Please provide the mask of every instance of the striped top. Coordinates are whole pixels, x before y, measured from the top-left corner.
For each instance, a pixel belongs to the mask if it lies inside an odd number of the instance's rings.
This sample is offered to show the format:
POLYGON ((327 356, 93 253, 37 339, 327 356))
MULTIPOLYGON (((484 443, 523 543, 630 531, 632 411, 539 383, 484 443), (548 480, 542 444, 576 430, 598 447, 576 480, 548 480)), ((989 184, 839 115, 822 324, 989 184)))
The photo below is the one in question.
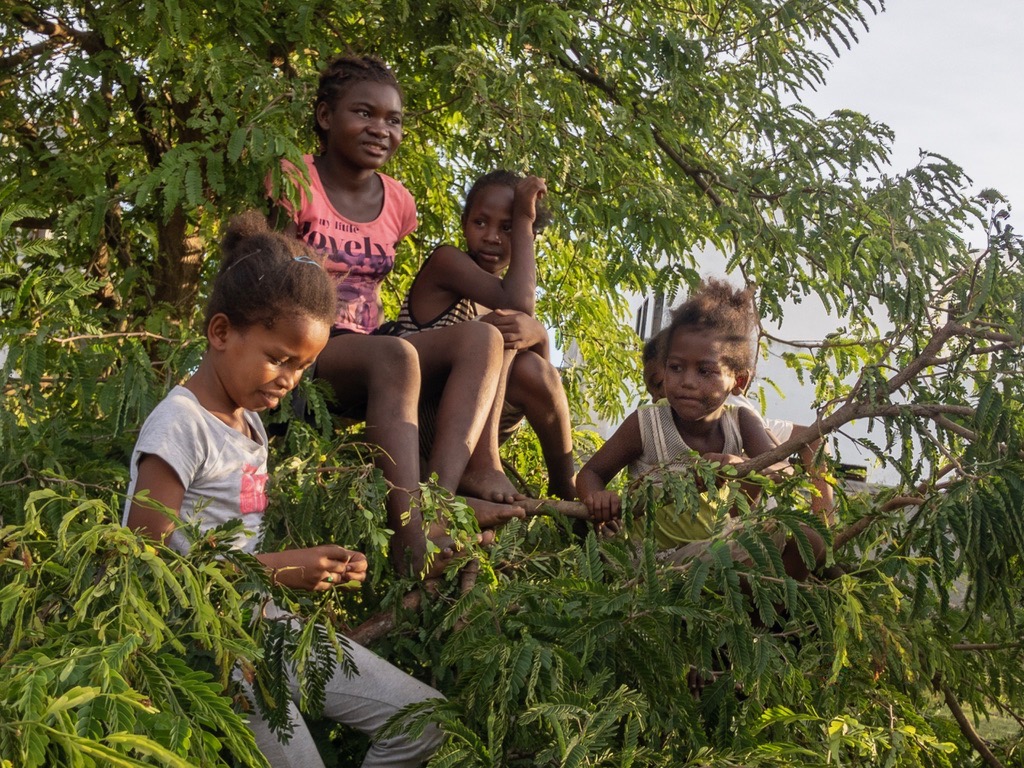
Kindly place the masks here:
POLYGON ((404 337, 419 332, 453 325, 475 319, 478 313, 475 303, 466 297, 461 297, 429 322, 419 322, 413 315, 410 305, 410 301, 412 294, 415 289, 416 283, 426 266, 426 261, 421 268, 401 305, 397 320, 386 323, 382 328, 380 332, 388 335, 404 337))

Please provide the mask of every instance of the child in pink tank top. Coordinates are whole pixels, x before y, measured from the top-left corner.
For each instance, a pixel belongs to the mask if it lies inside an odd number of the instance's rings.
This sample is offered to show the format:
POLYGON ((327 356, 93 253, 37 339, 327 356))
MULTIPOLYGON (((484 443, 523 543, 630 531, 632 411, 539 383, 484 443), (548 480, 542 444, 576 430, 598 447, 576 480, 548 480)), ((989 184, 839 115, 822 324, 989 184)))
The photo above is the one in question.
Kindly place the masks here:
MULTIPOLYGON (((396 532, 392 544, 392 561, 401 568, 408 561, 418 573, 422 568, 426 550, 417 489, 420 481, 436 474, 440 485, 455 492, 482 432, 501 379, 503 347, 501 334, 492 325, 468 323, 413 341, 375 334, 380 324, 379 284, 393 266, 396 244, 417 226, 413 198, 400 183, 378 172, 398 148, 403 136, 403 94, 393 74, 379 59, 341 56, 332 60, 321 74, 315 106, 315 126, 322 153, 306 158, 310 194, 302 191, 297 209, 281 199, 275 202, 272 215, 288 231, 324 253, 327 269, 335 279, 339 308, 329 342, 317 359, 316 376, 328 380, 344 413, 365 417, 367 439, 380 447, 377 462, 391 487, 387 501, 388 525, 396 532), (439 398, 437 432, 432 453, 421 468, 418 447, 417 404, 421 396, 439 398)), ((472 489, 480 499, 468 498, 482 527, 493 527, 525 513, 511 503, 518 497, 511 487, 472 489)), ((285 172, 301 191, 300 170, 288 164, 285 172)))

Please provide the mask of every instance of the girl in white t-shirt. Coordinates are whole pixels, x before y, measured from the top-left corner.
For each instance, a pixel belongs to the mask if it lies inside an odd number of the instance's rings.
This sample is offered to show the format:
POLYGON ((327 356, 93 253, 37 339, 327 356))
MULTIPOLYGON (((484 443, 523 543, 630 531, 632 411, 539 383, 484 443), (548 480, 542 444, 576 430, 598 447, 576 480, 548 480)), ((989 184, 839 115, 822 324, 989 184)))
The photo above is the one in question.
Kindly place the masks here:
MULTIPOLYGON (((296 240, 270 231, 263 217, 254 211, 233 221, 223 241, 224 254, 206 312, 207 349, 196 372, 157 406, 142 427, 131 461, 131 479, 123 524, 184 553, 190 544, 164 509, 174 510, 182 521, 196 523, 201 531, 241 518, 244 526, 234 545, 253 554, 259 541, 266 503, 267 435, 256 412, 274 407, 297 383, 327 342, 335 311, 334 290, 315 253, 296 240)), ((371 737, 402 707, 441 695, 353 642, 346 651, 357 671, 350 677, 339 666, 326 688, 324 715, 362 730, 371 737)), ((334 543, 315 547, 254 554, 280 584, 296 589, 321 591, 364 581, 367 565, 364 555, 334 543)), ((252 723, 257 743, 273 766, 322 767, 315 743, 294 705, 290 712, 295 729, 286 749, 259 717, 252 723)), ((373 743, 362 766, 421 766, 440 743, 441 734, 430 726, 420 738, 394 737, 373 743)), ((292 679, 292 693, 298 696, 298 683, 292 679)))

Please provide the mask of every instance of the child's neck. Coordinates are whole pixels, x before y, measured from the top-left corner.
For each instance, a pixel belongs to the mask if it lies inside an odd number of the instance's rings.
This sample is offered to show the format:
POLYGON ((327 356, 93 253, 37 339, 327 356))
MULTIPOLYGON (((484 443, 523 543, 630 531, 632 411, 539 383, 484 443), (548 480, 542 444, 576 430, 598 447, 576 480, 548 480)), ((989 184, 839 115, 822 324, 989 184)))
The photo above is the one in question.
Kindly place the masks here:
POLYGON ((215 367, 209 361, 206 355, 194 374, 182 385, 194 394, 200 405, 230 428, 248 437, 252 437, 251 430, 245 416, 245 410, 234 403, 228 395, 217 374, 215 367))
POLYGON ((380 215, 384 200, 384 190, 383 183, 374 169, 359 169, 340 163, 328 154, 315 156, 314 163, 322 186, 331 204, 339 214, 354 222, 369 222, 374 220, 380 215))
POLYGON ((722 423, 722 415, 725 409, 721 407, 713 413, 697 421, 683 420, 673 411, 673 420, 679 434, 685 443, 692 449, 700 453, 723 453, 725 446, 725 435, 722 423))
POLYGON ((313 157, 323 185, 327 188, 355 192, 364 192, 371 187, 375 187, 377 183, 377 173, 375 169, 356 168, 340 162, 335 157, 325 153, 313 157))

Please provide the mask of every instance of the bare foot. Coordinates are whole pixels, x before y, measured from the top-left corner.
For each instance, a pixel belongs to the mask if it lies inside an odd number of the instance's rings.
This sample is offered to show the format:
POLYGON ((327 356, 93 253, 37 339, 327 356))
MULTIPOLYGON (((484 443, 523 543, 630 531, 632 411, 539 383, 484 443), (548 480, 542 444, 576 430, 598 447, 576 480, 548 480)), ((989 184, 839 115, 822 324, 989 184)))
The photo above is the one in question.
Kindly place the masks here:
POLYGON ((516 489, 502 470, 493 468, 473 469, 468 468, 464 473, 458 489, 459 494, 474 497, 481 500, 504 504, 508 504, 526 498, 523 494, 516 489))
MULTIPOLYGON (((456 543, 448 531, 447 526, 442 522, 432 522, 429 528, 428 539, 441 550, 435 554, 430 566, 422 576, 426 582, 432 582, 438 580, 451 562, 465 558, 470 553, 470 549, 456 543)), ((475 536, 476 544, 485 549, 489 549, 494 543, 495 538, 493 530, 483 530, 475 536)), ((502 524, 512 517, 522 517, 526 514, 519 508, 485 502, 478 500, 472 500, 488 507, 501 508, 511 510, 513 514, 509 515, 494 525, 502 524), (520 514, 514 514, 517 510, 520 514)), ((467 500, 471 508, 475 506, 467 500)))
POLYGON ((488 529, 499 527, 503 525, 513 518, 524 519, 526 515, 525 510, 518 506, 494 502, 472 497, 466 497, 466 502, 473 511, 481 528, 486 534, 488 529))

